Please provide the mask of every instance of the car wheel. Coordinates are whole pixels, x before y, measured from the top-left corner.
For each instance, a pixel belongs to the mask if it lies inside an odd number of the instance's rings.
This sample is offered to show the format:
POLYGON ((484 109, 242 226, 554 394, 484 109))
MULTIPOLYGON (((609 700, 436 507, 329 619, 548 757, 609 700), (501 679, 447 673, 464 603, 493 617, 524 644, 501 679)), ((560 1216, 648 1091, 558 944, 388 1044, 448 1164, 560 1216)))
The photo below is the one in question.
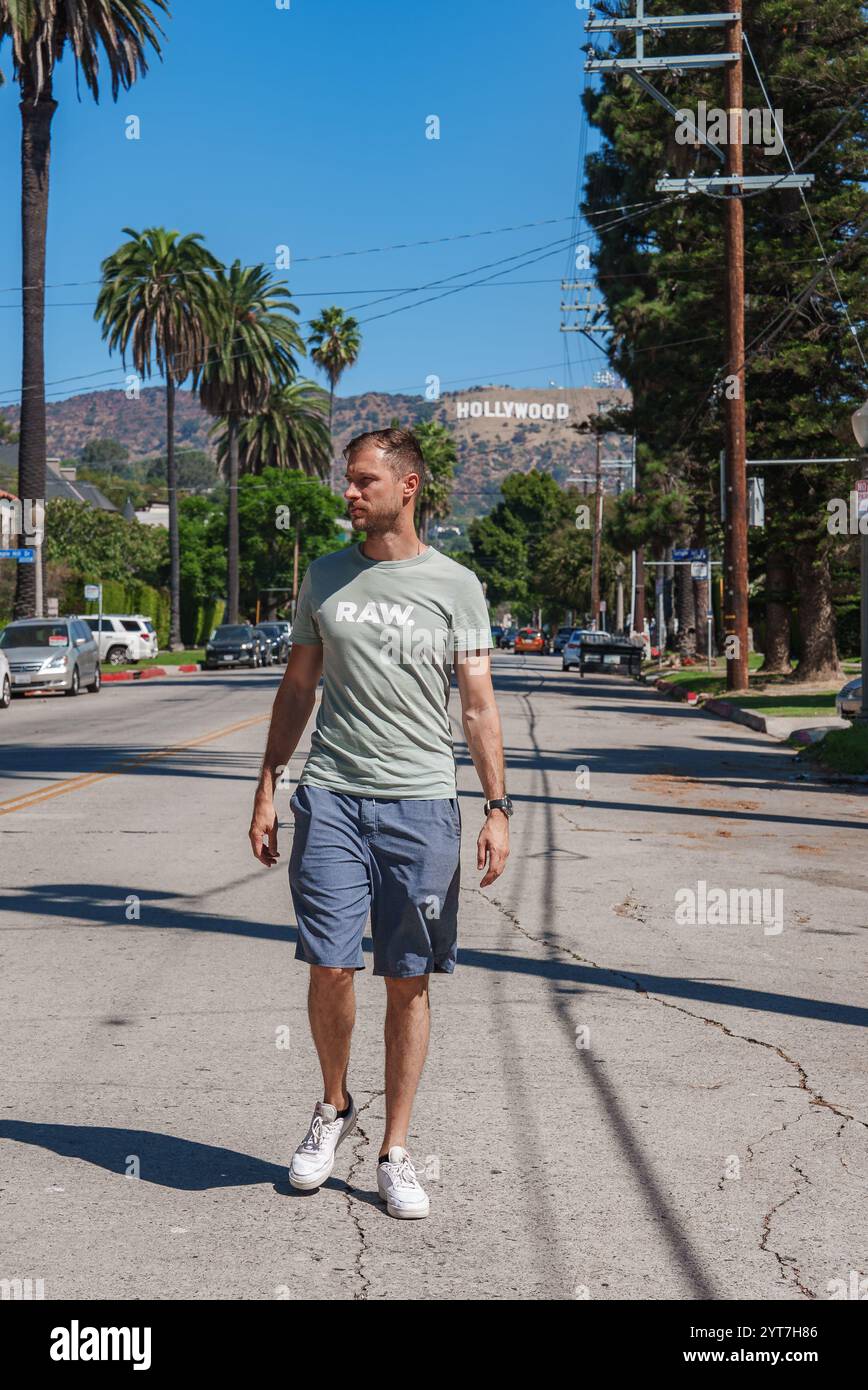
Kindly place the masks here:
POLYGON ((106 659, 111 665, 117 665, 124 664, 128 659, 128 648, 121 646, 115 646, 109 649, 106 659))
POLYGON ((11 682, 8 674, 4 676, 1 690, 0 688, 0 709, 7 709, 11 703, 11 682))
POLYGON ((80 692, 80 678, 79 669, 76 664, 73 668, 70 686, 65 691, 66 696, 77 696, 80 692))
POLYGON ((95 670, 94 679, 87 687, 87 690, 91 693, 98 693, 101 688, 101 671, 98 665, 95 670))

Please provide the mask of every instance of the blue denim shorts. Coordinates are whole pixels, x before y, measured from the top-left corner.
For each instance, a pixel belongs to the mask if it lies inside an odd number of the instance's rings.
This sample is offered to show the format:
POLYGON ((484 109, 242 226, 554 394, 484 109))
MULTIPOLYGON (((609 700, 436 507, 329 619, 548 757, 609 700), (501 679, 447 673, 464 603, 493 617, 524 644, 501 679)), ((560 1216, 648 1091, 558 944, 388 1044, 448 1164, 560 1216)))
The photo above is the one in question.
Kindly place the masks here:
POLYGON ((437 972, 452 973, 456 962, 461 817, 457 798, 425 799, 380 799, 335 792, 309 784, 298 785, 290 801, 295 821, 294 840, 289 863, 289 879, 298 928, 296 958, 313 965, 352 969, 364 969, 362 943, 365 925, 370 914, 374 975, 403 978, 437 972))

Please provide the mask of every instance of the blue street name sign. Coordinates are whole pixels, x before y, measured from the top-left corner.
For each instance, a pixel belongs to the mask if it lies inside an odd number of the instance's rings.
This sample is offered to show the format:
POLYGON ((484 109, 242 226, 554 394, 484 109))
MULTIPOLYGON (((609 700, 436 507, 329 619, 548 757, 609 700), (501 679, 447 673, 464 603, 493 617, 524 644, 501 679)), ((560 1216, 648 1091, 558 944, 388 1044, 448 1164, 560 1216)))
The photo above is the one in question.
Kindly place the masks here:
POLYGON ((673 561, 707 561, 708 556, 706 548, 675 548, 673 551, 673 561))

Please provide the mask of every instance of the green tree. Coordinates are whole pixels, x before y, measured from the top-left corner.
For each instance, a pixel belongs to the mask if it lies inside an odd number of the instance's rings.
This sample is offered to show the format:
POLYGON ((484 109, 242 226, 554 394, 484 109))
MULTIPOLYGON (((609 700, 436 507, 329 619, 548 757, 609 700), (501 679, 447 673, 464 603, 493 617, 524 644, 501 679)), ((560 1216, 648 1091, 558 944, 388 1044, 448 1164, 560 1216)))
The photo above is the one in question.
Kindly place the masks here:
POLYGON ((272 279, 265 265, 243 267, 237 259, 228 269, 221 269, 209 285, 209 322, 212 339, 200 384, 200 400, 207 412, 225 421, 227 444, 228 517, 227 622, 237 622, 239 598, 239 545, 238 514, 239 434, 243 422, 265 410, 272 388, 292 381, 297 373, 296 352, 304 354, 304 345, 294 315, 298 311, 285 285, 272 279))
MULTIPOLYGON (((331 440, 325 418, 327 403, 326 393, 314 383, 304 378, 272 387, 264 408, 241 423, 238 436, 240 473, 258 474, 267 466, 288 469, 298 468, 308 475, 327 479, 331 462, 331 440)), ((228 431, 224 425, 218 426, 217 458, 224 475, 228 469, 228 431)))
MULTIPOLYGON (((216 483, 218 471, 215 461, 207 451, 198 449, 180 449, 176 451, 177 483, 180 492, 194 492, 210 489, 216 483)), ((147 482, 160 482, 165 479, 167 470, 166 455, 149 462, 144 475, 147 482)))
POLYGON ((242 557, 240 583, 243 609, 252 615, 255 611, 257 597, 266 596, 266 613, 273 615, 278 605, 289 605, 290 592, 269 597, 265 593, 278 587, 288 590, 292 587, 296 536, 299 544, 299 581, 310 563, 321 555, 341 547, 345 543, 334 521, 345 513, 342 501, 326 484, 299 471, 267 467, 256 477, 243 475, 239 484, 239 517, 242 557))
MULTIPOLYGON (((77 71, 96 102, 99 98, 99 70, 102 62, 109 78, 113 100, 147 70, 148 50, 160 53, 159 38, 163 35, 154 13, 168 14, 165 0, 13 0, 0 0, 0 42, 11 40, 14 78, 20 89, 21 136, 22 300, 22 402, 21 406, 18 493, 22 499, 45 499, 46 439, 44 344, 46 242, 52 121, 57 105, 53 93, 54 67, 68 49, 72 54, 77 71)), ((26 617, 35 614, 36 592, 35 565, 18 565, 13 616, 26 617)))
POLYGON ((125 462, 129 457, 129 449, 117 440, 112 438, 96 438, 88 441, 83 447, 79 456, 83 464, 96 467, 105 466, 108 472, 112 465, 125 462))
POLYGON ((63 498, 51 500, 46 505, 45 562, 64 562, 79 574, 97 576, 104 582, 132 577, 159 588, 165 581, 168 558, 168 538, 163 528, 125 520, 119 513, 97 510, 74 500, 63 498))
MULTIPOLYGON (((867 318, 863 229, 868 202, 864 185, 865 137, 860 108, 868 74, 868 30, 859 0, 744 0, 745 27, 773 106, 783 109, 785 134, 793 162, 816 177, 805 198, 829 258, 836 257, 837 288, 828 274, 810 289, 822 257, 800 194, 780 188, 746 200, 748 454, 757 458, 852 454, 847 415, 868 385, 841 300, 858 330, 867 318)), ((723 380, 735 364, 726 364, 723 201, 705 198, 664 200, 654 193, 659 174, 712 173, 718 168, 710 154, 676 142, 674 121, 620 75, 609 75, 585 98, 588 115, 602 136, 600 152, 587 160, 585 210, 611 208, 611 225, 599 235, 594 261, 613 331, 611 362, 631 386, 641 454, 640 505, 659 511, 661 497, 652 497, 650 466, 687 501, 678 532, 667 539, 719 546, 717 458, 722 444, 723 380), (626 219, 616 210, 647 199, 656 205, 626 219)), ((836 542, 824 529, 826 499, 847 493, 853 472, 808 466, 776 471, 769 481, 766 536, 751 535, 753 581, 767 562, 767 642, 778 668, 788 665, 786 585, 771 570, 781 556, 792 559, 802 647, 798 678, 825 678, 837 672, 831 558, 836 542)), ((720 107, 723 84, 718 70, 660 74, 659 87, 677 107, 696 110, 699 99, 720 107)), ((787 172, 786 160, 746 145, 746 173, 787 172)), ((763 108, 763 93, 745 56, 745 106, 763 108)), ((709 35, 702 29, 679 35, 679 52, 705 51, 709 35)))
POLYGON ((311 360, 323 371, 329 382, 329 404, 328 425, 330 433, 332 426, 334 396, 337 385, 345 370, 355 364, 359 355, 361 343, 358 322, 336 305, 323 310, 319 316, 311 321, 308 342, 311 360))
POLYGON ((431 521, 445 517, 449 512, 452 486, 457 458, 454 438, 446 426, 434 420, 421 420, 414 423, 413 430, 421 449, 425 463, 426 478, 417 503, 417 529, 421 538, 427 541, 431 521))
POLYGON ((495 604, 507 602, 521 609, 526 616, 543 605, 545 598, 541 576, 543 562, 555 535, 567 521, 573 519, 576 502, 572 492, 563 490, 550 474, 532 470, 526 473, 512 473, 501 485, 502 500, 486 517, 475 519, 469 529, 471 553, 467 564, 486 583, 489 602, 495 604))
POLYGON ((190 376, 195 384, 203 366, 207 342, 206 308, 208 271, 215 271, 220 264, 201 244, 201 234, 181 235, 158 226, 139 231, 123 228, 128 240, 102 262, 102 280, 94 315, 102 324, 102 335, 112 351, 119 349, 125 366, 128 355, 140 377, 148 378, 155 369, 166 380, 167 480, 169 515, 170 581, 171 608, 169 650, 181 648, 180 617, 180 549, 177 506, 177 474, 174 429, 176 387, 190 376))

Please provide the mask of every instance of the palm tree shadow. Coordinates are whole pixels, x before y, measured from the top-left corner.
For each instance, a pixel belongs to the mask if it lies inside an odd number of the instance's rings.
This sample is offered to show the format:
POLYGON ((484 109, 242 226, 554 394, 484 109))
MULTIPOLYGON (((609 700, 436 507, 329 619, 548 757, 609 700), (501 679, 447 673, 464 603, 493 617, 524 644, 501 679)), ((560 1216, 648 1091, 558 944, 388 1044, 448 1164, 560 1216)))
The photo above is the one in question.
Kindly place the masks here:
POLYGON ((44 1124, 3 1119, 0 1123, 0 1138, 49 1150, 64 1158, 80 1159, 122 1177, 134 1177, 157 1186, 186 1191, 200 1191, 222 1187, 249 1186, 270 1182, 278 1189, 289 1188, 286 1167, 242 1152, 152 1131, 87 1125, 44 1124))
POLYGON ((153 1131, 86 1125, 44 1124, 4 1119, 0 1123, 0 1140, 33 1145, 66 1158, 79 1159, 123 1178, 136 1178, 158 1187, 190 1192, 270 1183, 276 1195, 312 1201, 319 1192, 328 1190, 385 1211, 377 1190, 365 1191, 332 1174, 320 1188, 307 1192, 297 1190, 289 1184, 286 1164, 276 1164, 246 1153, 153 1131))

